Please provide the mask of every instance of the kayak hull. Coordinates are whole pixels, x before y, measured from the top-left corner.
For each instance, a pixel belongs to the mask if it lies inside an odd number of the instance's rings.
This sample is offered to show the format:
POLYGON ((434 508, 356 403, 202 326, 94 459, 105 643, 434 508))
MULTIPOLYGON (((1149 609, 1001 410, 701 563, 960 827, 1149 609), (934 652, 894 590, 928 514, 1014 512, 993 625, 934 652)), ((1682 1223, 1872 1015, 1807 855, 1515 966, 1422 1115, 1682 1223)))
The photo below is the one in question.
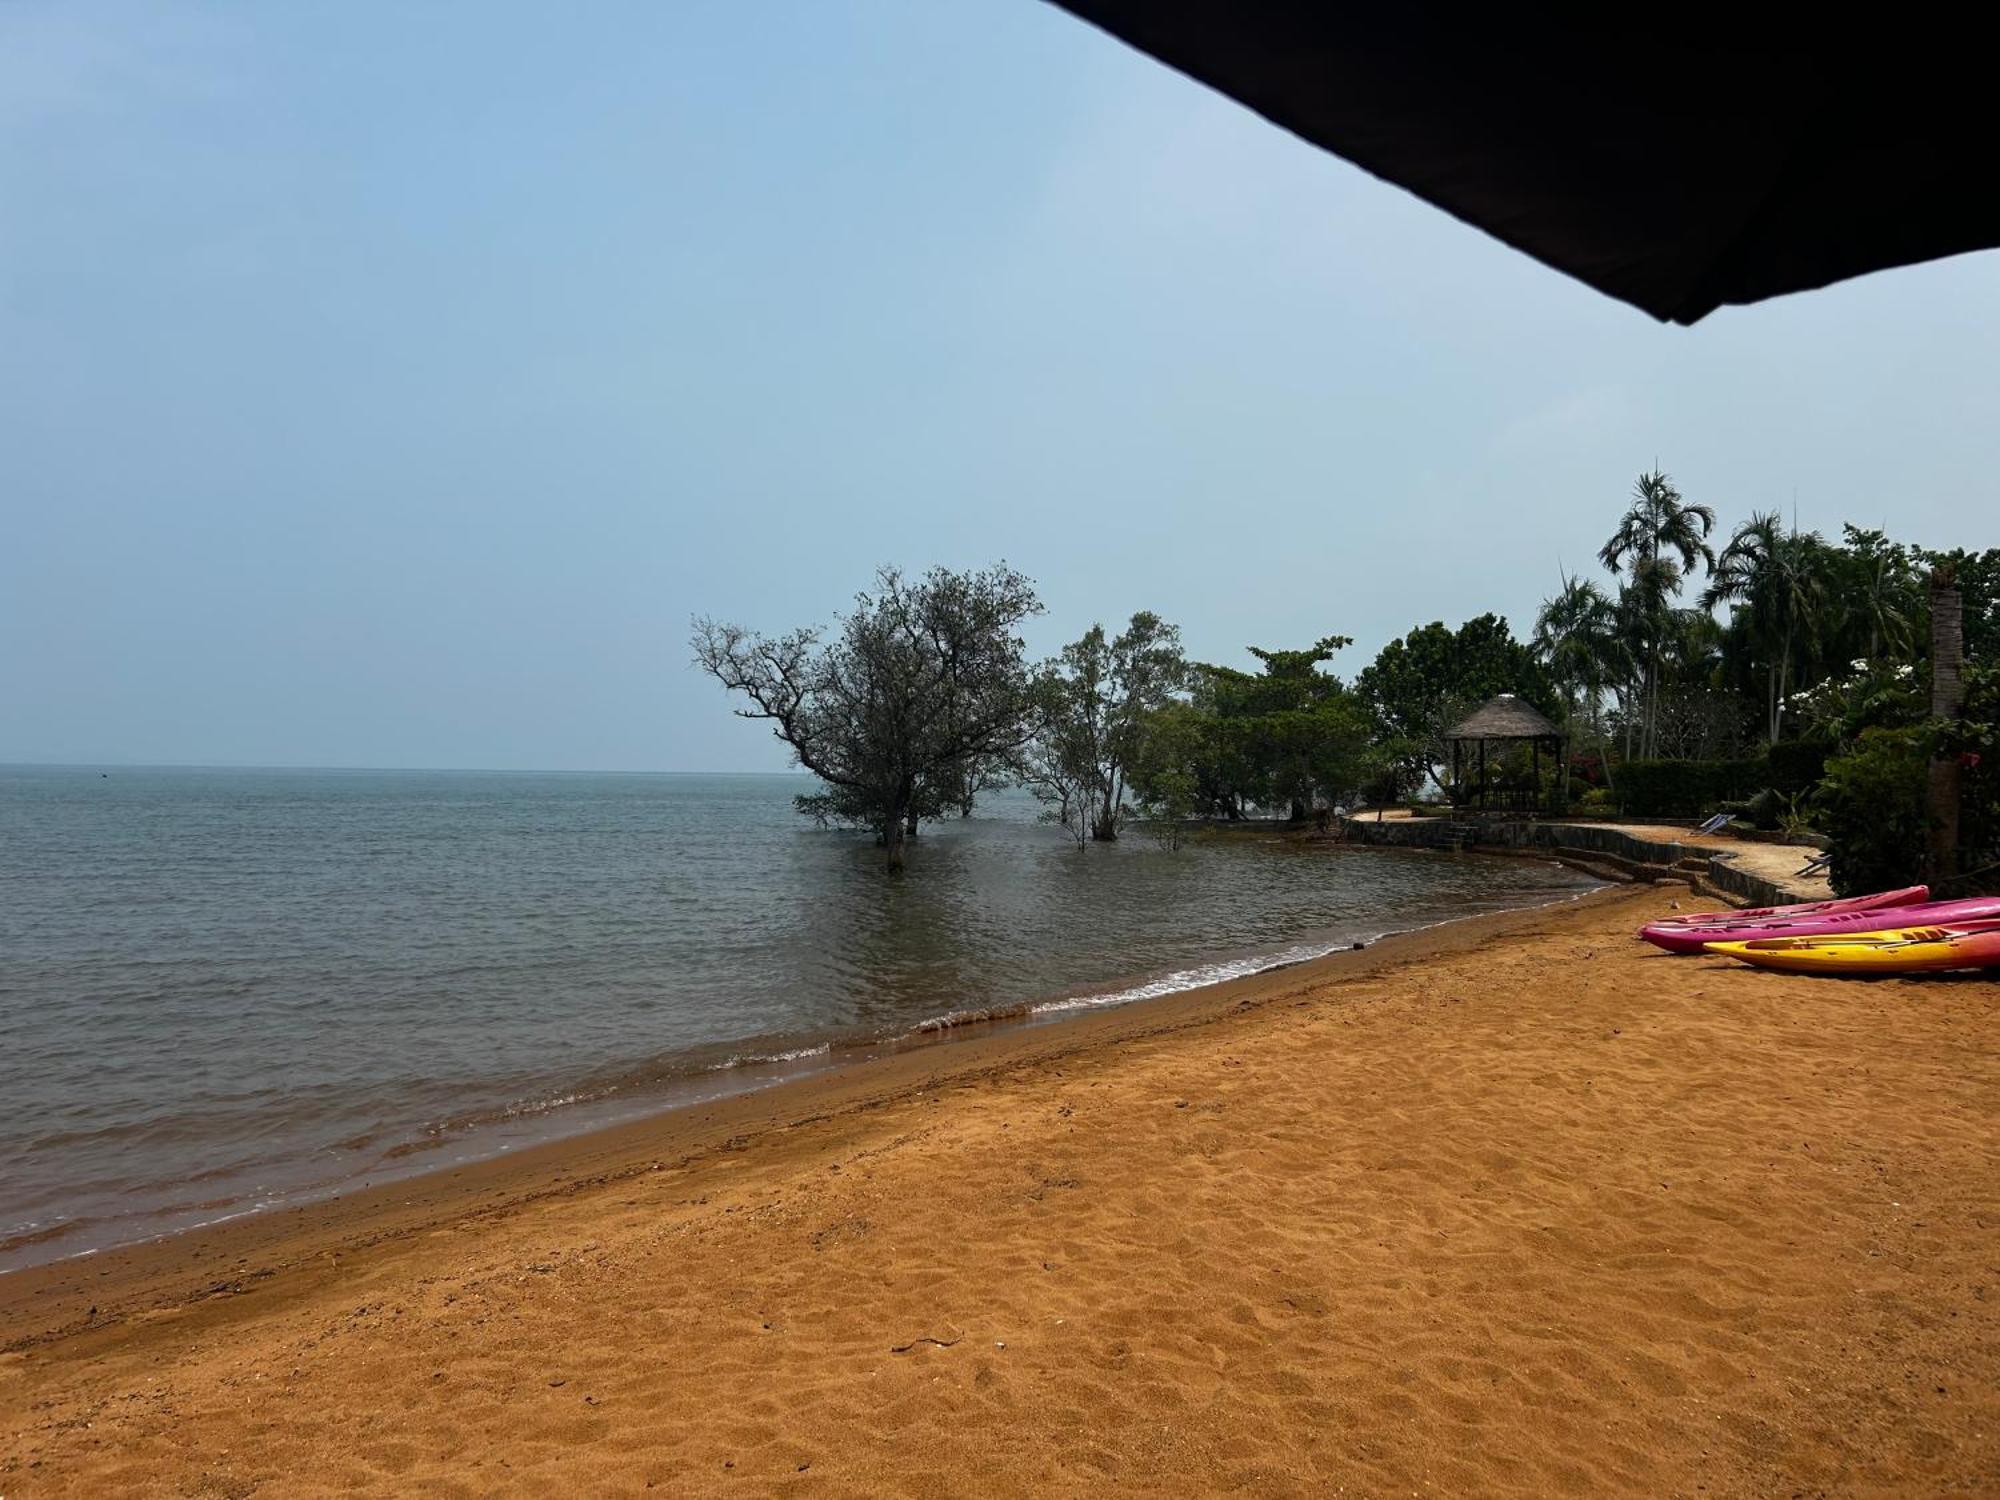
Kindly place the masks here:
POLYGON ((1786 937, 1819 937, 2000 919, 2000 897, 1977 898, 1823 915, 1731 921, 1697 928, 1662 928, 1652 923, 1640 930, 1642 938, 1675 953, 1699 953, 1711 942, 1748 941, 1786 937))
POLYGON ((1834 915, 1856 911, 1879 910, 1914 905, 1924 902, 1930 893, 1927 885, 1916 885, 1859 896, 1779 906, 1710 911, 1658 919, 1648 927, 1663 930, 1676 930, 1765 919, 1834 915))
POLYGON ((1796 936, 1761 940, 1712 942, 1706 950, 1764 969, 1805 974, 1849 976, 1892 976, 2000 967, 2000 921, 1953 926, 1929 926, 1825 937, 1796 936))

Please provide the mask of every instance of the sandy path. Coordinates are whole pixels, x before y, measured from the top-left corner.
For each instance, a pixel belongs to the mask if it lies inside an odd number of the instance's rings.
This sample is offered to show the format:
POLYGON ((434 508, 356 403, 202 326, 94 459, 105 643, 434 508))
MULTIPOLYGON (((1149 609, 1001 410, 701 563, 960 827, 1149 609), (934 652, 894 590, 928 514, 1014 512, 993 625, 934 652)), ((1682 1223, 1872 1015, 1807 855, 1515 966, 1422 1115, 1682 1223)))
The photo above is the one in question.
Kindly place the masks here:
POLYGON ((1526 932, 1352 978, 1300 970, 1242 987, 1243 1007, 1206 1022, 910 1092, 563 1198, 444 1224, 332 1275, 274 1275, 254 1293, 0 1356, 0 1494, 673 1494, 930 1495, 1084 1490, 1269 1494, 1975 1495, 2000 1493, 2000 983, 1816 982, 1649 954, 1623 937, 1667 892, 1530 918, 1526 932))
POLYGON ((1759 842, 1724 834, 1702 835, 1691 830, 1668 825, 1610 824, 1636 836, 1661 842, 1679 842, 1687 846, 1727 854, 1735 868, 1771 881, 1787 892, 1787 899, 1799 901, 1828 900, 1836 895, 1825 872, 1808 876, 1799 873, 1821 850, 1813 847, 1759 842))

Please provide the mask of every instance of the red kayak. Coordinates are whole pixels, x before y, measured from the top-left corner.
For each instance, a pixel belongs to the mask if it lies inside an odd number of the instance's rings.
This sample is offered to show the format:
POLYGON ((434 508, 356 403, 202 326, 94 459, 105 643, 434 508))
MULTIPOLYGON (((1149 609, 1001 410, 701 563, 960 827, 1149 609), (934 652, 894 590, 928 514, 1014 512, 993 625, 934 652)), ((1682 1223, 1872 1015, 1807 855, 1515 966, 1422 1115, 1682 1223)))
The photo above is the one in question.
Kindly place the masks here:
POLYGON ((1662 918, 1646 925, 1650 928, 1664 930, 1769 919, 1836 914, 1918 904, 1926 900, 1930 890, 1924 884, 1859 896, 1780 906, 1713 911, 1662 918))
POLYGON ((1641 929, 1641 937, 1673 953, 1695 953, 1711 942, 1747 942, 1785 937, 1823 937, 1846 933, 1867 933, 1892 929, 1943 926, 1958 923, 2000 919, 2000 896, 1974 898, 1831 914, 1769 918, 1735 919, 1698 928, 1649 926, 1641 929))

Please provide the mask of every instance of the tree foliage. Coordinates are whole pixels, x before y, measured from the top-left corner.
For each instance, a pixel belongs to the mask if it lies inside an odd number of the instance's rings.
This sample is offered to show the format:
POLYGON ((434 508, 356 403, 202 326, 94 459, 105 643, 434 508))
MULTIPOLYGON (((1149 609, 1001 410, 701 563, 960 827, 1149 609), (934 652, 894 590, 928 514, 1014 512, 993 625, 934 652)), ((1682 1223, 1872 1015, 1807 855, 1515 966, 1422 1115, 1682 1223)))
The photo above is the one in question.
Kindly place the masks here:
POLYGON ((1309 817, 1316 806, 1351 806, 1379 762, 1371 720, 1354 692, 1322 667, 1348 640, 1334 635, 1298 650, 1249 649, 1262 668, 1253 672, 1210 663, 1191 667, 1189 695, 1161 706, 1145 717, 1140 752, 1132 762, 1131 783, 1144 816, 1158 820, 1198 815, 1237 819, 1258 808, 1283 809, 1294 821, 1309 817))
POLYGON ((798 805, 820 820, 873 828, 900 868, 904 842, 924 820, 968 813, 982 789, 1021 780, 1046 800, 1079 843, 1113 839, 1134 812, 1171 844, 1194 817, 1236 819, 1271 810, 1297 819, 1367 797, 1385 801, 1441 777, 1448 728, 1487 698, 1510 692, 1566 724, 1588 780, 1632 809, 1754 803, 1796 829, 1810 813, 1831 838, 1842 889, 1906 882, 1928 857, 1950 879, 2000 886, 2000 697, 1992 675, 2000 648, 2000 551, 1932 551, 1850 524, 1835 541, 1768 510, 1752 513, 1714 550, 1715 515, 1657 470, 1642 474, 1599 555, 1610 581, 1564 576, 1522 643, 1499 615, 1422 626, 1387 644, 1350 687, 1328 665, 1348 639, 1330 635, 1300 649, 1251 649, 1254 668, 1187 663, 1175 627, 1141 611, 1114 637, 1097 625, 1031 673, 1017 628, 1040 609, 1028 581, 1003 566, 964 575, 936 569, 914 580, 888 569, 833 628, 769 637, 707 619, 695 622, 696 661, 750 704, 737 712, 767 720, 821 785, 798 805), (1965 711, 1949 720, 1932 717, 1930 570, 1950 569, 1964 598, 1965 711))
POLYGON ((1196 698, 1218 721, 1219 754, 1213 769, 1227 814, 1236 816, 1249 806, 1283 807, 1294 821, 1305 819, 1322 798, 1330 805, 1351 802, 1370 770, 1370 721, 1356 695, 1322 665, 1350 642, 1347 637, 1328 636, 1303 649, 1276 650, 1249 648, 1263 669, 1255 673, 1205 664, 1196 698))
POLYGON ((1625 670, 1625 645, 1621 637, 1614 603, 1595 582, 1579 577, 1566 576, 1558 593, 1541 605, 1530 646, 1562 700, 1566 716, 1594 715, 1601 697, 1625 670))
POLYGON ((1415 789, 1429 777, 1447 792, 1440 774, 1450 758, 1445 733, 1466 714, 1498 693, 1513 693, 1554 719, 1562 713, 1549 675, 1530 648, 1514 638, 1505 618, 1489 613, 1464 622, 1454 631, 1434 621, 1387 645, 1356 680, 1359 695, 1380 725, 1384 744, 1396 755, 1405 788, 1415 789))
POLYGON ((1944 896, 2000 888, 2000 727, 2000 666, 1971 662, 1965 673, 1965 702, 1959 715, 1948 719, 1927 717, 1894 727, 1866 727, 1828 763, 1814 806, 1832 854, 1831 880, 1838 894, 1854 894, 1927 880, 1944 896), (1930 826, 1926 802, 1927 770, 1936 755, 1956 760, 1960 780, 1958 869, 1932 870, 1925 864, 1930 826))
POLYGON ((1150 612, 1140 611, 1117 637, 1108 639, 1102 625, 1095 625, 1039 671, 1034 684, 1035 733, 1021 760, 1021 777, 1078 841, 1114 841, 1127 813, 1126 791, 1133 763, 1141 755, 1149 721, 1184 686, 1188 673, 1177 628, 1150 612))
POLYGON ((1018 752, 1031 733, 1031 687, 1018 628, 1041 609, 1030 580, 1004 565, 962 573, 935 567, 914 580, 892 567, 878 571, 875 590, 858 595, 853 610, 840 618, 829 640, 813 627, 774 637, 702 617, 694 622, 694 662, 749 702, 738 715, 768 721, 800 765, 820 778, 826 790, 799 799, 802 812, 875 828, 892 873, 904 868, 904 840, 917 822, 955 808, 971 783, 1018 752))
POLYGON ((1809 654, 1827 625, 1828 569, 1823 565, 1824 541, 1817 533, 1787 530, 1777 512, 1757 512, 1741 525, 1714 563, 1710 580, 1701 598, 1705 610, 1724 602, 1736 604, 1735 622, 1767 661, 1767 729, 1769 744, 1779 741, 1788 692, 1801 657, 1809 654))
POLYGON ((1212 778, 1217 740, 1217 720, 1190 702, 1172 698, 1147 716, 1130 769, 1130 781, 1136 800, 1135 811, 1149 826, 1157 843, 1172 850, 1181 847, 1189 819, 1216 809, 1212 778))
POLYGON ((1645 731, 1639 753, 1649 756, 1656 753, 1656 726, 1663 649, 1671 627, 1672 602, 1697 564, 1713 566, 1714 556, 1707 540, 1716 522, 1711 507, 1686 501, 1666 474, 1657 470, 1639 475, 1629 505, 1598 556, 1607 570, 1629 578, 1619 604, 1631 627, 1642 663, 1641 698, 1646 706, 1645 731))
POLYGON ((1909 884, 1919 875, 1925 846, 1925 795, 1927 756, 1918 729, 1867 730, 1847 751, 1830 761, 1816 799, 1816 811, 1832 856, 1829 877, 1837 894, 1852 895, 1909 884))
POLYGON ((1541 605, 1530 647, 1559 697, 1573 747, 1595 752, 1595 765, 1608 769, 1607 728, 1603 712, 1605 694, 1632 677, 1632 653, 1614 601, 1594 581, 1566 575, 1557 594, 1541 605))

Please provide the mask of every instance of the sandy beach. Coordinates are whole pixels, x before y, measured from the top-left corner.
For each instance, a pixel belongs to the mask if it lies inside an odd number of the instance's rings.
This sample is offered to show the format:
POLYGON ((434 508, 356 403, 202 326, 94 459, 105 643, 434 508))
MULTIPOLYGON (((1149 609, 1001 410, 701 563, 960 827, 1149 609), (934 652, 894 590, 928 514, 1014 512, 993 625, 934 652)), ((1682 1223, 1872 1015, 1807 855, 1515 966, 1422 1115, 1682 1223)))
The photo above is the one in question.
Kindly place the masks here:
POLYGON ((2000 1493, 2000 982, 1816 982, 1654 954, 1627 935, 1686 891, 1634 888, 1391 940, 1372 949, 1070 1023, 957 1042, 488 1164, 0 1279, 0 1495, 765 1494, 942 1495, 1111 1490, 1195 1494, 1971 1495, 2000 1493))

